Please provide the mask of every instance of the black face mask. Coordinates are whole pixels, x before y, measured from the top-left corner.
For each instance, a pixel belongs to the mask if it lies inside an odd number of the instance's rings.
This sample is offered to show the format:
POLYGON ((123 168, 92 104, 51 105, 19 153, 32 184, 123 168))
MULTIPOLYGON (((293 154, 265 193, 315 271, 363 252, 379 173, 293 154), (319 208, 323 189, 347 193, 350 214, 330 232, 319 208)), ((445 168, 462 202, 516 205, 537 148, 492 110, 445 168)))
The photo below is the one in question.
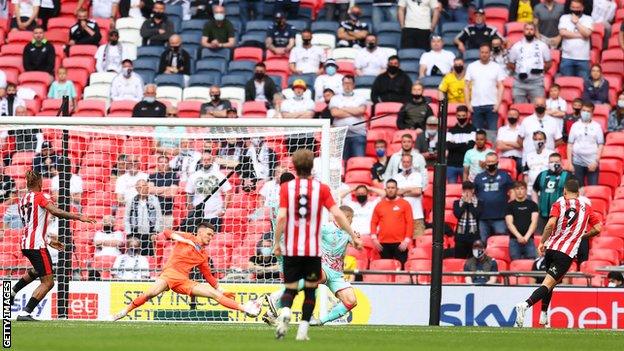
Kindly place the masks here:
POLYGON ((114 45, 113 46, 118 44, 118 40, 109 40, 110 45, 114 45))
POLYGON ((533 40, 535 37, 535 35, 525 35, 525 39, 529 42, 533 41, 533 40))
POLYGON ((457 121, 458 124, 462 126, 466 124, 467 120, 467 118, 458 118, 457 121))
POLYGON ((397 74, 399 70, 399 67, 393 66, 388 66, 387 69, 388 73, 393 74, 397 74))
POLYGON ((179 46, 172 46, 170 47, 173 52, 179 52, 180 48, 179 46))
POLYGON ((246 185, 242 187, 242 189, 243 191, 248 193, 254 190, 254 187, 250 185, 246 185))
POLYGON ((307 46, 311 44, 311 39, 302 39, 303 46, 304 45, 306 45, 307 46))
POLYGON ((212 101, 216 101, 215 102, 220 100, 220 95, 216 94, 215 95, 211 95, 211 96, 212 101))
POLYGON ((413 94, 412 96, 414 100, 420 100, 423 96, 424 95, 418 94, 413 94))
POLYGON ((581 110, 581 108, 573 108, 574 114, 579 115, 581 110))
POLYGON ((152 18, 160 19, 164 19, 165 17, 165 13, 161 12, 153 12, 152 16, 154 17, 152 18))
POLYGON ((546 110, 545 106, 539 106, 535 107, 535 113, 542 115, 540 114, 544 114, 546 110))
POLYGON ((368 44, 367 42, 367 47, 372 50, 376 48, 376 43, 370 42, 368 44))
POLYGON ((497 54, 501 52, 501 48, 499 47, 493 47, 492 49, 495 54, 497 54))
POLYGON ((578 17, 581 17, 583 13, 582 11, 572 11, 570 12, 578 17))
POLYGON ((464 66, 462 65, 456 65, 454 66, 453 67, 454 71, 459 74, 459 73, 463 72, 464 68, 464 66))
POLYGON ((108 233, 112 232, 113 228, 113 226, 111 225, 104 225, 103 227, 103 231, 107 233, 108 233))
POLYGON ((508 120, 509 124, 513 125, 517 123, 518 119, 519 118, 508 118, 508 120))
POLYGON ((493 172, 497 170, 498 166, 498 164, 490 164, 486 166, 487 170, 491 172, 493 172))
POLYGON ((367 199, 367 195, 358 195, 357 194, 356 199, 358 202, 358 203, 362 204, 366 203, 367 199))
POLYGON ((6 94, 7 98, 14 99, 16 95, 16 93, 8 93, 6 94))
POLYGON ((265 77, 265 73, 256 72, 255 74, 254 72, 254 78, 257 80, 261 80, 265 77))

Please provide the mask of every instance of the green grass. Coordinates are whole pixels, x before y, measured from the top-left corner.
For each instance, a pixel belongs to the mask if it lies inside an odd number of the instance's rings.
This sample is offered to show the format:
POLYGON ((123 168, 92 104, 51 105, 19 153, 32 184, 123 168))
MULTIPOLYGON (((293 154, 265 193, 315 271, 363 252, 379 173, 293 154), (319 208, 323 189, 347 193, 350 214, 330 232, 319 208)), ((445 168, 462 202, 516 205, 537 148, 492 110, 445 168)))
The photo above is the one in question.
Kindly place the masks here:
POLYGON ((51 322, 13 322, 12 326, 12 349, 34 351, 74 350, 107 351, 121 350, 176 351, 211 350, 268 350, 272 351, 285 350, 356 350, 360 351, 403 350, 411 349, 452 351, 459 350, 523 350, 540 350, 555 349, 568 351, 575 350, 622 350, 623 337, 621 331, 590 330, 489 328, 485 327, 439 327, 329 326, 310 330, 311 341, 303 343, 293 341, 297 326, 292 326, 286 340, 278 341, 274 339, 272 329, 266 326, 254 324, 174 323, 131 322, 124 323, 55 321, 51 322))

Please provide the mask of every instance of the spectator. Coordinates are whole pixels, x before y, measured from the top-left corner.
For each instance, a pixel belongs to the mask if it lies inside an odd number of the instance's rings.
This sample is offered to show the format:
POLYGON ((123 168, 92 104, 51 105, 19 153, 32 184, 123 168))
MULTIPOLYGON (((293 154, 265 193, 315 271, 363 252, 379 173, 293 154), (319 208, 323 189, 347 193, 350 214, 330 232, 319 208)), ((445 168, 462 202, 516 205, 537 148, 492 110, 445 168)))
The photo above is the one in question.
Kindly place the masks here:
POLYGON ((20 107, 26 108, 26 104, 24 100, 17 96, 17 86, 13 83, 7 83, 6 89, 0 88, 0 116, 13 116, 17 115, 17 109, 20 107))
POLYGON ((439 91, 439 99, 443 100, 445 97, 448 101, 448 103, 454 103, 465 104, 465 98, 464 94, 465 86, 465 77, 464 60, 458 57, 453 60, 453 68, 451 72, 445 75, 440 84, 438 89, 439 91))
POLYGON ((119 41, 119 34, 117 30, 114 29, 109 32, 108 37, 109 38, 107 43, 100 46, 99 47, 95 55, 97 72, 111 72, 120 73, 122 70, 122 61, 126 59, 128 55, 124 53, 124 47, 119 41))
MULTIPOLYGON (((82 178, 77 174, 72 172, 70 178, 69 186, 70 194, 70 205, 79 212, 82 208, 83 182, 82 178)), ((59 169, 63 169, 63 165, 57 165, 54 167, 52 167, 51 172, 53 175, 50 188, 53 197, 58 204, 59 186, 60 181, 59 176, 59 169)))
POLYGON ((314 118, 327 119, 329 119, 332 124, 333 122, 333 118, 331 114, 331 111, 329 107, 329 103, 331 102, 331 97, 332 99, 335 95, 333 90, 328 88, 327 88, 323 90, 322 101, 323 105, 321 106, 325 107, 320 111, 319 112, 315 105, 315 114, 314 118))
POLYGON ((563 169, 561 155, 557 153, 550 154, 548 169, 539 174, 533 185, 532 200, 538 203, 539 215, 538 227, 537 232, 542 233, 545 225, 547 223, 552 205, 562 196, 565 182, 569 179, 574 178, 573 174, 563 169))
MULTIPOLYGON (((593 11, 593 0, 580 0, 585 8, 581 12, 586 15, 591 16, 591 15, 593 11)), ((572 13, 571 2, 571 0, 565 0, 564 7, 565 11, 565 15, 566 14, 572 13)))
POLYGON ((200 108, 200 117, 204 118, 208 117, 211 118, 221 118, 226 117, 227 111, 228 109, 232 108, 231 102, 229 100, 225 100, 221 99, 221 93, 219 85, 214 85, 210 87, 210 102, 203 103, 200 108))
POLYGON ((398 0, 398 13, 397 18, 401 29, 401 48, 417 48, 425 50, 430 50, 430 44, 429 39, 432 33, 435 29, 438 23, 440 16, 440 6, 437 0, 431 0, 418 2, 403 0, 398 0))
POLYGON ((365 38, 365 47, 360 48, 354 60, 356 76, 361 76, 365 75, 372 76, 376 76, 386 71, 388 58, 384 51, 377 46, 377 37, 373 34, 368 34, 365 38))
POLYGON ((566 14, 561 17, 559 23, 559 32, 562 37, 560 71, 561 75, 566 76, 577 76, 585 79, 589 78, 589 65, 591 46, 590 40, 593 29, 593 20, 590 16, 583 14, 584 6, 582 0, 572 0, 570 4, 570 14, 566 14))
POLYGON ((569 135, 567 147, 567 158, 573 167, 575 176, 583 186, 590 185, 597 185, 599 171, 598 167, 604 145, 604 133, 600 124, 592 119, 594 111, 594 106, 590 101, 583 104, 581 112, 581 119, 573 124, 569 135))
POLYGON ((608 131, 611 132, 616 131, 620 131, 624 129, 624 90, 618 93, 616 105, 615 105, 610 113, 608 120, 608 131))
POLYGON ((343 93, 340 95, 335 95, 331 100, 329 106, 332 115, 334 119, 334 126, 337 127, 347 126, 348 128, 343 155, 345 161, 352 157, 359 157, 365 155, 366 141, 366 126, 363 122, 365 121, 366 103, 362 97, 354 94, 354 77, 350 75, 346 75, 343 79, 343 93))
POLYGON ((562 39, 558 29, 559 21, 560 17, 563 15, 564 9, 564 5, 554 0, 542 0, 544 1, 534 6, 533 13, 533 21, 537 27, 537 37, 548 45, 550 49, 557 49, 562 39))
POLYGON ((137 103, 133 109, 133 117, 166 117, 166 106, 162 103, 156 100, 156 84, 147 84, 144 89, 143 100, 137 103))
POLYGON ((513 45, 509 54, 509 60, 508 67, 513 74, 514 79, 513 88, 513 99, 514 103, 526 103, 531 101, 536 97, 540 97, 544 96, 544 72, 548 71, 552 65, 552 60, 549 48, 545 43, 536 39, 536 26, 532 23, 526 23, 524 26, 524 39, 518 42, 513 45))
POLYGON ((261 240, 256 250, 256 255, 249 258, 249 269, 254 273, 257 280, 265 280, 269 279, 274 280, 279 280, 280 278, 281 267, 276 256, 273 255, 273 244, 271 240, 261 240))
POLYGON ((255 185, 255 180, 263 180, 265 181, 271 178, 275 172, 277 162, 277 158, 275 153, 263 137, 253 137, 248 140, 244 146, 245 152, 245 156, 249 157, 254 175, 253 180, 255 185))
POLYGON ((549 90, 549 97, 546 101, 546 114, 557 118, 561 118, 561 124, 563 124, 563 119, 566 113, 567 109, 567 103, 564 99, 560 97, 560 93, 561 87, 557 84, 552 84, 549 90))
POLYGON ((53 81, 49 89, 48 94, 48 98, 53 99, 61 99, 66 96, 70 99, 70 111, 73 111, 76 105, 76 96, 77 98, 76 90, 74 84, 71 80, 67 80, 67 69, 63 67, 60 67, 57 72, 57 80, 53 81))
MULTIPOLYGON (((17 197, 10 193, 1 194, 5 185, 3 182, 0 186, 0 202, 5 202, 1 200, 6 194, 7 199, 8 199, 3 207, 5 208, 4 214, 2 216, 2 221, 0 224, 0 236, 2 236, 4 230, 9 229, 20 229, 24 227, 19 211, 18 206, 18 199, 22 197, 23 195, 17 197)), ((0 171, 1 173, 4 166, 0 161, 0 171)), ((7 183, 6 186, 10 186, 7 183)))
POLYGON ((288 169, 286 167, 277 165, 270 180, 266 181, 262 186, 259 192, 259 203, 265 207, 276 208, 279 206, 280 181, 283 174, 288 173, 288 169))
POLYGON ((603 48, 608 48, 608 40, 611 36, 612 30, 612 25, 610 24, 614 21, 617 5, 614 1, 610 0, 593 0, 593 7, 591 12, 591 16, 595 24, 603 24, 605 29, 604 34, 603 48))
POLYGON ((295 41, 296 29, 291 25, 287 23, 286 18, 283 12, 276 12, 274 18, 275 22, 269 26, 265 41, 265 48, 273 53, 273 54, 281 56, 287 56, 294 47, 295 45, 295 41))
POLYGON ((518 122, 520 114, 518 110, 512 107, 508 112, 507 117, 507 124, 500 127, 496 137, 496 149, 501 152, 501 157, 515 160, 517 173, 521 174, 523 169, 522 160, 522 145, 518 143, 519 126, 518 122))
POLYGON ((401 136, 401 150, 393 154, 387 164, 386 170, 383 176, 383 178, 387 180, 391 179, 395 179, 396 175, 402 172, 401 160, 404 155, 412 155, 412 165, 415 171, 419 172, 421 174, 422 184, 428 184, 428 176, 426 166, 426 162, 424 158, 414 147, 414 140, 411 134, 407 133, 401 136))
POLYGON ((506 233, 505 216, 505 210, 508 199, 508 193, 512 186, 512 182, 511 178, 507 172, 498 168, 498 157, 495 152, 491 152, 486 155, 484 167, 487 171, 477 174, 474 181, 477 196, 479 201, 483 203, 483 210, 480 216, 479 225, 480 237, 483 242, 487 242, 488 237, 495 234, 501 234, 506 233))
MULTIPOLYGON (((120 0, 118 6, 118 11, 119 17, 129 17, 141 20, 143 20, 150 17, 154 3, 154 0, 120 0)), ((183 10, 186 2, 182 2, 183 10)), ((110 25, 115 25, 112 21, 110 25)), ((110 20, 114 20, 115 16, 110 20)))
MULTIPOLYGON (((179 153, 182 138, 183 138, 186 133, 186 128, 183 126, 164 126, 156 126, 154 130, 154 135, 156 142, 156 152, 169 158, 171 158, 179 153)), ((177 110, 174 106, 167 107, 167 118, 177 118, 177 110)))
POLYGON ((341 22, 346 20, 347 18, 349 6, 349 0, 326 0, 324 5, 325 13, 325 21, 336 21, 341 22))
POLYGON ((386 196, 375 206, 370 226, 370 232, 374 247, 380 254, 381 258, 386 259, 395 259, 399 261, 403 264, 407 261, 407 250, 413 234, 413 219, 411 206, 406 200, 397 196, 398 194, 397 182, 393 179, 389 179, 385 185, 386 196))
POLYGON ((2 180, 0 183, 0 204, 7 202, 13 196, 17 189, 16 188, 15 181, 8 175, 4 173, 4 162, 0 162, 0 180, 2 180))
MULTIPOLYGON (((548 169, 550 155, 555 151, 546 147, 546 142, 547 138, 545 133, 537 129, 533 134, 532 138, 534 146, 534 150, 526 154, 526 158, 524 160, 524 179, 530 188, 532 188, 536 179, 543 171, 548 169)), ((529 190, 529 195, 532 193, 529 190)))
POLYGON ((217 155, 218 157, 216 161, 219 165, 223 166, 230 169, 234 168, 238 165, 240 158, 244 155, 245 151, 243 149, 243 141, 238 139, 234 137, 235 138, 228 138, 221 142, 217 155))
POLYGON ((500 66, 506 76, 511 74, 508 68, 509 60, 509 53, 504 44, 502 39, 498 37, 494 37, 491 42, 491 50, 492 48, 491 60, 500 66))
POLYGON ((373 28, 380 28, 380 24, 386 22, 391 22, 397 19, 397 0, 374 0, 372 6, 372 20, 373 28))
POLYGON ((475 186, 472 182, 465 180, 462 184, 462 195, 460 199, 454 201, 453 206, 453 214, 458 221, 455 233, 455 243, 454 258, 466 258, 470 257, 471 250, 474 242, 479 240, 480 235, 479 230, 480 215, 483 210, 483 205, 475 195, 475 186))
POLYGON ((302 46, 294 47, 290 53, 289 62, 289 68, 291 73, 296 75, 309 74, 318 75, 322 73, 321 64, 325 59, 325 50, 319 46, 312 45, 312 32, 310 29, 306 29, 301 32, 302 46))
POLYGON ((303 119, 313 118, 315 113, 315 103, 309 98, 305 97, 305 93, 307 89, 307 86, 304 80, 300 79, 296 79, 292 84, 292 88, 294 95, 283 102, 281 106, 281 112, 282 118, 305 118, 303 119))
POLYGON ((270 100, 279 90, 272 78, 266 75, 266 66, 261 62, 256 64, 254 72, 254 77, 247 82, 245 86, 245 101, 262 101, 269 102, 270 100))
POLYGON ((455 22, 468 23, 469 16, 468 15, 468 10, 471 4, 470 0, 466 0, 450 1, 446 0, 444 1, 440 1, 441 12, 439 22, 442 25, 449 22, 455 22))
POLYGON ((501 67, 491 60, 491 49, 489 44, 483 44, 480 48, 480 60, 474 62, 469 65, 467 70, 465 79, 466 81, 464 93, 468 108, 473 114, 473 123, 477 129, 497 130, 498 112, 501 102, 504 88, 503 81, 505 78, 505 74, 501 67))
POLYGON ((368 187, 365 185, 358 185, 350 188, 349 191, 344 193, 343 197, 348 196, 344 200, 343 204, 352 208, 354 212, 352 226, 355 231, 361 235, 366 236, 370 235, 370 226, 374 210, 376 206, 385 195, 385 190, 372 187, 368 187), (377 195, 380 197, 370 198, 373 194, 377 195), (355 202, 353 199, 349 194, 354 194, 355 202))
POLYGON ((564 142, 567 142, 569 133, 571 128, 574 123, 580 119, 581 108, 583 104, 583 100, 579 98, 574 98, 572 105, 572 113, 566 114, 563 119, 563 123, 562 138, 564 142))
POLYGON ((509 12, 509 22, 533 23, 534 14, 532 13, 534 12, 533 8, 538 4, 539 4, 539 0, 512 0, 510 5, 509 12))
POLYGON ((519 181, 513 183, 513 190, 515 195, 515 199, 508 203, 506 211, 505 220, 510 238, 509 247, 509 251, 511 260, 524 259, 536 259, 536 250, 533 235, 537 227, 539 214, 537 204, 533 201, 527 198, 527 183, 519 181))
POLYGON ((495 151, 487 148, 487 136, 486 132, 482 130, 478 130, 476 133, 474 147, 466 151, 464 156, 463 163, 464 172, 463 177, 464 181, 467 180, 474 182, 476 176, 480 173, 484 172, 486 168, 486 164, 485 160, 487 155, 495 151))
MULTIPOLYGON (((488 256, 485 252, 485 247, 483 242, 477 239, 472 246, 472 256, 467 259, 464 265, 464 272, 498 272, 498 268, 496 260, 488 256)), ((470 284, 486 285, 496 284, 497 276, 474 275, 474 276, 465 276, 465 283, 470 284)))
POLYGON ((229 20, 225 18, 225 7, 218 5, 213 7, 214 15, 214 19, 207 22, 204 26, 202 34, 201 47, 217 50, 223 48, 233 49, 236 45, 236 35, 234 26, 229 20))
POLYGON ((11 31, 29 31, 34 30, 37 26, 37 19, 39 14, 41 2, 40 0, 25 1, 21 0, 11 0, 11 2, 14 6, 13 15, 14 16, 11 20, 10 27, 11 25, 11 31))
MULTIPOLYGON (((240 19, 242 28, 246 28, 246 23, 250 20, 262 20, 264 16, 264 12, 265 0, 239 0, 239 7, 240 19)), ((206 4, 207 11, 212 11, 212 6, 206 4)))
POLYGON ((179 153, 171 160, 169 165, 171 169, 178 172, 179 177, 181 181, 186 181, 196 171, 198 164, 203 156, 199 152, 193 149, 193 145, 191 140, 187 139, 181 139, 179 146, 179 153))
POLYGON ((105 256, 117 256, 121 255, 120 248, 124 242, 124 233, 118 230, 114 230, 114 217, 110 215, 105 215, 102 219, 102 229, 95 232, 93 240, 93 244, 95 247, 94 257, 105 256))
POLYGON ((444 44, 441 36, 436 35, 431 36, 431 50, 422 55, 419 62, 419 76, 421 79, 426 76, 444 76, 451 72, 454 64, 455 54, 442 48, 444 44))
POLYGON ((161 1, 156 1, 153 6, 151 18, 147 19, 142 25, 140 30, 140 34, 143 39, 143 45, 147 45, 160 46, 165 44, 174 33, 174 27, 173 22, 168 19, 165 13, 165 3, 161 1))
POLYGON ((463 180, 469 180, 463 177, 464 173, 464 160, 466 152, 475 146, 476 134, 476 129, 469 120, 468 115, 468 109, 464 104, 456 107, 456 115, 457 123, 453 126, 449 128, 446 136, 448 156, 447 162, 448 166, 447 173, 447 181, 450 183, 457 183, 459 178, 463 180))
POLYGON ((373 103, 384 102, 394 102, 405 103, 410 100, 410 93, 412 85, 412 81, 404 71, 400 69, 400 61, 397 55, 393 55, 388 58, 387 68, 385 72, 377 76, 373 84, 371 91, 371 100, 373 103))
POLYGON ((348 19, 340 22, 340 26, 337 32, 337 40, 336 47, 348 47, 363 48, 365 44, 365 40, 370 33, 369 24, 360 21, 362 10, 357 6, 352 6, 348 14, 348 19))
POLYGON ((377 186, 385 182, 384 174, 386 170, 389 159, 386 153, 387 145, 386 141, 382 139, 375 140, 375 149, 376 161, 373 165, 371 169, 373 185, 377 186))
POLYGON ((133 62, 129 59, 124 59, 122 62, 122 68, 120 73, 112 80, 110 92, 112 101, 122 101, 127 100, 139 102, 143 97, 144 85, 141 76, 133 71, 133 62))
POLYGON ((413 84, 411 88, 412 99, 404 104, 399 111, 397 121, 397 128, 401 130, 409 129, 424 132, 427 117, 434 115, 433 111, 423 96, 424 88, 422 84, 417 82, 418 83, 413 84))
POLYGON ((584 89, 582 99, 586 102, 591 102, 594 104, 609 104, 609 83, 603 76, 601 67, 598 63, 591 66, 590 77, 584 81, 584 89))
POLYGON ((424 132, 418 134, 416 140, 416 146, 421 154, 425 159, 428 167, 432 167, 437 160, 438 138, 438 118, 432 115, 426 119, 426 127, 424 132))
POLYGON ((342 81, 343 75, 337 72, 338 67, 334 59, 329 58, 325 61, 324 66, 324 74, 321 74, 316 77, 314 85, 315 99, 313 99, 317 102, 325 100, 324 96, 326 89, 331 89, 333 94, 342 94, 342 81))
MULTIPOLYGON (((91 4, 92 10, 92 14, 94 18, 110 19, 114 21, 114 19, 118 17, 119 13, 119 0, 99 0, 97 1, 92 1, 91 4)), ((76 9, 75 14, 81 9, 83 9, 83 4, 85 0, 78 0, 76 9)))
POLYGON ((76 45, 93 45, 97 46, 102 38, 99 27, 95 21, 89 20, 88 15, 88 11, 84 9, 80 9, 77 13, 77 23, 70 27, 69 32, 69 46, 76 45))
POLYGON ((226 118, 238 118, 238 113, 236 108, 232 107, 226 110, 226 118))
POLYGON ((478 9, 475 14, 475 19, 474 17, 475 24, 466 26, 456 37, 454 43, 462 54, 467 50, 474 49, 480 49, 482 44, 490 44, 495 37, 502 38, 497 31, 496 27, 486 25, 485 20, 485 11, 482 9, 478 9))
POLYGON ((535 131, 542 131, 546 136, 546 149, 553 150, 562 143, 562 134, 561 127, 557 120, 546 114, 546 105, 544 97, 539 97, 534 99, 535 113, 525 118, 522 122, 520 126, 518 144, 522 143, 523 149, 523 160, 531 152, 535 150, 535 143, 528 137, 532 137, 535 131))
POLYGON ((54 46, 44 38, 44 29, 38 26, 33 29, 33 41, 29 43, 24 47, 23 56, 23 63, 24 71, 42 71, 47 72, 51 75, 54 76, 55 58, 56 58, 54 46))
POLYGON ((148 175, 140 170, 140 160, 138 156, 134 155, 128 155, 125 162, 126 168, 123 174, 117 176, 115 187, 115 192, 119 204, 126 204, 128 201, 132 200, 137 193, 136 186, 139 180, 148 180, 148 175))
POLYGON ((49 141, 44 141, 41 147, 41 152, 37 154, 33 160, 33 170, 38 173, 45 178, 51 178, 54 176, 53 171, 56 167, 60 160, 49 141))
POLYGON ((111 270, 111 274, 114 279, 125 280, 130 280, 149 279, 150 275, 150 266, 147 257, 141 255, 141 243, 136 237, 128 237, 126 245, 126 252, 115 259, 113 266, 111 270))
POLYGON ((192 174, 187 181, 185 190, 188 196, 189 208, 189 215, 196 220, 202 218, 212 224, 216 227, 216 232, 220 231, 221 226, 225 212, 231 202, 231 193, 232 187, 229 181, 226 180, 223 185, 216 190, 206 201, 206 199, 225 177, 221 172, 219 165, 214 162, 214 157, 211 150, 204 150, 201 159, 201 163, 198 164, 197 171, 192 174))
POLYGON ((169 166, 170 159, 164 155, 159 155, 157 161, 156 168, 156 172, 149 175, 148 179, 149 187, 149 194, 158 196, 158 200, 162 210, 163 224, 164 228, 173 228, 173 213, 174 197, 178 194, 179 186, 179 177, 177 173, 171 170, 169 166))
POLYGON ((612 271, 607 274, 607 278, 608 282, 607 287, 614 288, 624 288, 624 278, 621 272, 618 272, 612 271))
POLYGON ((286 15, 288 19, 292 20, 296 20, 299 18, 299 14, 300 0, 276 0, 275 3, 274 11, 282 13, 286 15))
POLYGON ((189 53, 182 48, 182 40, 180 36, 174 33, 169 39, 169 47, 162 54, 161 53, 158 74, 183 74, 187 80, 190 74, 191 60, 189 53))
POLYGON ((397 194, 407 201, 410 205, 412 210, 413 226, 413 237, 414 239, 424 234, 425 227, 424 222, 424 215, 422 203, 422 198, 423 190, 427 184, 422 183, 422 176, 419 172, 415 171, 412 165, 412 156, 408 154, 401 157, 401 165, 402 171, 396 175, 397 188, 398 188, 397 194))
POLYGON ((153 255, 153 247, 152 242, 157 234, 162 232, 163 228, 163 217, 161 206, 157 196, 149 194, 149 185, 146 179, 141 179, 136 182, 136 190, 137 194, 127 200, 126 205, 125 220, 125 231, 128 236, 138 238, 141 244, 141 255, 153 255))

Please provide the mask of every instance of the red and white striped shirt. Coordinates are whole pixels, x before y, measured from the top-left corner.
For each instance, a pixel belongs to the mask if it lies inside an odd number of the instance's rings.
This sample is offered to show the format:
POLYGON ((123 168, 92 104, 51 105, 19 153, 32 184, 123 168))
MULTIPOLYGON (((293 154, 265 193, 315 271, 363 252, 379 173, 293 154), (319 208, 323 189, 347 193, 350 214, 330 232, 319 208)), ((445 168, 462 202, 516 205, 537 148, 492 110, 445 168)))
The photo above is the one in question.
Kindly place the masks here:
POLYGON ((51 202, 51 198, 49 194, 41 192, 28 192, 19 200, 18 207, 18 211, 24 225, 24 229, 21 242, 21 249, 40 249, 48 247, 45 241, 48 222, 48 212, 44 207, 51 202))
POLYGON ((567 200, 561 196, 553 205, 550 213, 550 217, 556 217, 557 221, 554 229, 546 244, 547 249, 559 251, 573 258, 577 255, 582 236, 587 230, 599 223, 599 219, 591 207, 589 199, 583 197, 567 200))
POLYGON ((328 186, 314 179, 305 179, 297 178, 281 185, 280 192, 280 208, 285 208, 287 211, 287 218, 284 238, 285 252, 285 256, 313 256, 317 257, 321 256, 320 243, 320 230, 323 207, 329 209, 336 204, 328 186))

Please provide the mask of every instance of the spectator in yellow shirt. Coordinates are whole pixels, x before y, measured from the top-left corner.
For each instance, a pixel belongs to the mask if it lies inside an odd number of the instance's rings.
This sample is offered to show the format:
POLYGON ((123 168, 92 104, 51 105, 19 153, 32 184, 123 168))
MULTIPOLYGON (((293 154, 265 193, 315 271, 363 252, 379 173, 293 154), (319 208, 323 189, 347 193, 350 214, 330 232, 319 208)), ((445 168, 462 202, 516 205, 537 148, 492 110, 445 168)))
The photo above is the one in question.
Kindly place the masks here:
POLYGON ((455 58, 452 71, 445 75, 439 86, 439 97, 441 101, 444 97, 446 92, 449 103, 465 103, 464 91, 465 83, 465 70, 463 58, 455 58))
MULTIPOLYGON (((347 271, 354 271, 358 268, 357 264, 357 260, 354 256, 348 255, 346 255, 344 259, 344 270, 347 271)), ((345 281, 350 282, 356 281, 355 280, 355 275, 347 274, 346 274, 344 276, 345 281)))
POLYGON ((541 2, 538 0, 512 0, 510 5, 509 12, 509 22, 533 23, 533 7, 541 2))

